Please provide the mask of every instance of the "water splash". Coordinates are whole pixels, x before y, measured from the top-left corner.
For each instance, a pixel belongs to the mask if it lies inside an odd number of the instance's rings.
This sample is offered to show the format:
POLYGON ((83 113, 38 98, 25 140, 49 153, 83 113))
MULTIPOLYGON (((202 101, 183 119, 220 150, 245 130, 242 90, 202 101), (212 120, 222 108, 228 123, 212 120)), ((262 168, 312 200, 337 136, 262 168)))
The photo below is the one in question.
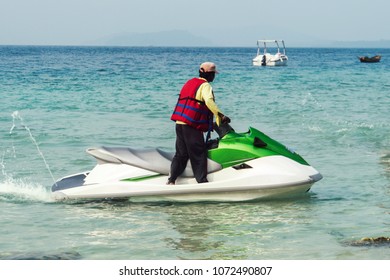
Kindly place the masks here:
POLYGON ((16 150, 14 142, 14 131, 19 127, 21 127, 28 132, 29 138, 36 148, 46 167, 46 168, 54 182, 54 178, 47 162, 37 142, 28 126, 26 126, 23 119, 20 115, 18 111, 12 112, 12 125, 9 131, 9 134, 11 138, 11 147, 3 150, 0 159, 0 173, 1 177, 0 186, 0 201, 10 201, 14 202, 35 201, 52 202, 54 201, 49 191, 42 185, 31 182, 27 182, 25 179, 15 178, 12 173, 7 172, 6 157, 11 155, 11 157, 16 158, 16 150))
MULTIPOLYGON (((35 146, 37 150, 45 165, 45 166, 49 173, 54 183, 56 184, 56 181, 46 160, 43 153, 40 148, 29 127, 25 125, 24 121, 19 112, 20 111, 14 111, 11 116, 12 116, 13 120, 12 121, 12 125, 10 129, 9 133, 12 137, 14 129, 17 127, 15 122, 19 121, 21 127, 25 129, 29 135, 30 139, 35 146)), ((15 147, 12 142, 13 156, 16 157, 16 154, 15 147)))
POLYGON ((18 202, 25 201, 34 201, 53 202, 54 200, 49 192, 41 185, 36 184, 32 183, 27 183, 20 179, 19 180, 15 179, 8 175, 6 176, 4 181, 0 182, 0 200, 7 201, 14 201, 18 202))

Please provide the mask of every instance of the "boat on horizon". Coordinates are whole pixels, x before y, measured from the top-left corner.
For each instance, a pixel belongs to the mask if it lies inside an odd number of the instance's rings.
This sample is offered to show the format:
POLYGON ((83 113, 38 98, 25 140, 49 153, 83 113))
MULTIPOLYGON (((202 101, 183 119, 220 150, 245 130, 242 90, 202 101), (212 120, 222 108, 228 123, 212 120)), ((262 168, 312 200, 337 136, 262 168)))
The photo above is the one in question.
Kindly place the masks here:
POLYGON ((358 57, 360 61, 360 62, 365 63, 375 63, 380 62, 381 58, 381 56, 380 55, 376 55, 372 57, 364 56, 362 56, 358 57))
POLYGON ((284 40, 257 40, 257 53, 255 57, 252 61, 254 66, 283 66, 287 65, 288 58, 286 54, 286 50, 284 40), (271 54, 269 50, 273 48, 277 48, 275 54, 271 54), (279 42, 282 46, 282 53, 280 48, 279 42), (268 45, 272 44, 275 46, 271 47, 268 45))

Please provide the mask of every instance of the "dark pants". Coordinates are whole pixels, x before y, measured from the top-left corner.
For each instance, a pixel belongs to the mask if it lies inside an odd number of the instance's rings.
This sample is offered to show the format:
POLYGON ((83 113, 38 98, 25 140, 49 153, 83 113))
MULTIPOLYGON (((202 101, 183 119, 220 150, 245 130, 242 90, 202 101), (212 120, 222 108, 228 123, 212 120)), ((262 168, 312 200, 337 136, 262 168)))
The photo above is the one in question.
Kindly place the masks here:
POLYGON ((176 152, 171 165, 171 172, 169 180, 174 182, 183 172, 185 170, 188 160, 190 160, 193 172, 196 180, 199 183, 207 182, 207 150, 206 145, 204 139, 203 132, 196 129, 190 126, 186 125, 176 124, 176 152))

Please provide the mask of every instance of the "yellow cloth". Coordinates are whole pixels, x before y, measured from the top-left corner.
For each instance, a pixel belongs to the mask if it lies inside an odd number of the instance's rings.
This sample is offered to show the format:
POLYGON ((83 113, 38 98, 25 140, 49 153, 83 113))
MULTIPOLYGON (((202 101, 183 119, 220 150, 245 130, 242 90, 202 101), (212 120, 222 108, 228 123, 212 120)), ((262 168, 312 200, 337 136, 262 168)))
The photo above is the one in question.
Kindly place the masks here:
MULTIPOLYGON (((215 100, 211 85, 207 81, 207 80, 203 78, 199 78, 205 80, 206 82, 201 85, 198 89, 195 97, 197 100, 205 102, 206 105, 213 114, 215 116, 217 125, 219 126, 221 122, 221 118, 219 114, 221 112, 215 102, 215 100)), ((185 124, 184 122, 178 121, 175 123, 181 124, 185 124)))

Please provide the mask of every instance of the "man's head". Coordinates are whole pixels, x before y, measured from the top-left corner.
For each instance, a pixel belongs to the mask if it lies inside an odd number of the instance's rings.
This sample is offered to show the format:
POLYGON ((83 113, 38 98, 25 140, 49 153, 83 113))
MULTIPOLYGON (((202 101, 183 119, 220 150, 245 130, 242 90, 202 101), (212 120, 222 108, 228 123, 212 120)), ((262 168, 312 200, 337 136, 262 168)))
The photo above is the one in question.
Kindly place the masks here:
POLYGON ((216 70, 216 66, 214 63, 210 62, 205 62, 200 65, 199 73, 199 77, 204 78, 209 82, 211 82, 214 80, 216 72, 217 73, 219 72, 216 70))

